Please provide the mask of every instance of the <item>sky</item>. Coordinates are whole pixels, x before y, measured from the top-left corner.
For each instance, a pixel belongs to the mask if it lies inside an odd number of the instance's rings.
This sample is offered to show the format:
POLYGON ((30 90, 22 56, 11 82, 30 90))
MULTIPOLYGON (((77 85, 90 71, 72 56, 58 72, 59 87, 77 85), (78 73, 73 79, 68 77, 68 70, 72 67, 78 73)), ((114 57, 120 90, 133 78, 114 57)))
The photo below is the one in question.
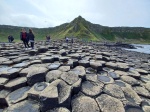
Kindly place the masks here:
POLYGON ((64 23, 68 23, 80 15, 81 16, 92 23, 97 24, 101 24, 99 25, 114 27, 118 26, 141 27, 145 27, 150 28, 150 0, 0 0, 0 25, 11 25, 15 26, 32 27, 43 28, 50 27, 54 27, 60 25, 64 23))

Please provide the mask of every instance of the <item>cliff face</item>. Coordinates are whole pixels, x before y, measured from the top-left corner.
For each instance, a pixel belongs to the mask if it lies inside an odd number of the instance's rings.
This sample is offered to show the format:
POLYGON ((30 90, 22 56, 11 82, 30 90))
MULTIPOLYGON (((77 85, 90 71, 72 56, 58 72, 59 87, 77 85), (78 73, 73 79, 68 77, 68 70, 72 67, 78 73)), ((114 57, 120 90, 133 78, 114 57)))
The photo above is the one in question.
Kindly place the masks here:
MULTIPOLYGON (((92 40, 99 40, 104 41, 102 40, 114 41, 118 41, 141 42, 145 42, 150 43, 150 28, 136 27, 111 27, 103 26, 96 24, 90 23, 80 16, 79 16, 69 23, 62 24, 62 25, 51 28, 33 28, 34 31, 37 38, 38 39, 43 39, 46 35, 50 35, 54 38, 58 39, 59 38, 64 38, 65 36, 72 37, 77 37, 81 39, 92 40)), ((5 38, 10 34, 14 35, 16 38, 16 39, 18 38, 21 27, 1 25, 0 28, 0 36, 1 40, 6 40, 3 38, 5 38)))

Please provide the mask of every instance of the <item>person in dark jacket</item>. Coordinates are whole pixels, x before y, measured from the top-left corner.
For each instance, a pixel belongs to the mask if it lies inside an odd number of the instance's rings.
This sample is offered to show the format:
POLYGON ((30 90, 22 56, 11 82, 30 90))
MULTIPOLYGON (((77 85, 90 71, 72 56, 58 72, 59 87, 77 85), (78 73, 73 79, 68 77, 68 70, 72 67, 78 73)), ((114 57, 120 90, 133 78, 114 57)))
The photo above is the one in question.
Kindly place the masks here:
POLYGON ((72 45, 74 41, 72 37, 71 41, 72 45))
POLYGON ((34 39, 35 37, 32 30, 33 29, 29 29, 28 37, 31 44, 31 48, 34 49, 34 39))
POLYGON ((8 37, 8 42, 11 43, 11 38, 9 34, 8 37))
POLYGON ((14 39, 12 35, 9 35, 8 38, 9 43, 12 43, 14 39))
POLYGON ((49 35, 47 36, 46 37, 46 41, 50 43, 51 37, 50 39, 50 35, 49 35))
POLYGON ((13 42, 14 38, 11 34, 10 37, 11 42, 13 42))
POLYGON ((20 34, 20 39, 23 41, 25 48, 30 47, 28 43, 28 40, 27 33, 24 28, 22 28, 20 34))

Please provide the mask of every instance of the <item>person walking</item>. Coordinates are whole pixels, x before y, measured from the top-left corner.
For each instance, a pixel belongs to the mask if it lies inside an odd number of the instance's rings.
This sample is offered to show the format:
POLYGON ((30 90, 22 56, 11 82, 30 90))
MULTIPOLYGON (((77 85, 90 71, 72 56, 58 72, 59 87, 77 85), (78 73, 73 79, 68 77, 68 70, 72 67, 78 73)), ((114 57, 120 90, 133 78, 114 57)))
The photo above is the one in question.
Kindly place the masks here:
POLYGON ((25 47, 25 48, 29 47, 28 48, 30 47, 28 43, 28 40, 27 33, 24 28, 22 28, 20 34, 20 39, 22 40, 25 47))
POLYGON ((35 37, 33 33, 32 29, 29 29, 28 37, 29 41, 31 44, 31 48, 34 49, 34 39, 35 37))

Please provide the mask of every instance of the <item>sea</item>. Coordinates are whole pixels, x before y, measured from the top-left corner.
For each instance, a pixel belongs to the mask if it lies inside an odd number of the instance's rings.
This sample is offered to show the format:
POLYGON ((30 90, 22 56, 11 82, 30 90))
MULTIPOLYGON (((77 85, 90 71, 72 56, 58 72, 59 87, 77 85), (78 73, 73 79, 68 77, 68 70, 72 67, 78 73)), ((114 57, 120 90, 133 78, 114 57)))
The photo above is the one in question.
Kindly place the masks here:
POLYGON ((135 49, 126 49, 124 50, 134 51, 142 53, 150 54, 150 45, 136 44, 131 44, 133 45, 137 48, 135 49))

